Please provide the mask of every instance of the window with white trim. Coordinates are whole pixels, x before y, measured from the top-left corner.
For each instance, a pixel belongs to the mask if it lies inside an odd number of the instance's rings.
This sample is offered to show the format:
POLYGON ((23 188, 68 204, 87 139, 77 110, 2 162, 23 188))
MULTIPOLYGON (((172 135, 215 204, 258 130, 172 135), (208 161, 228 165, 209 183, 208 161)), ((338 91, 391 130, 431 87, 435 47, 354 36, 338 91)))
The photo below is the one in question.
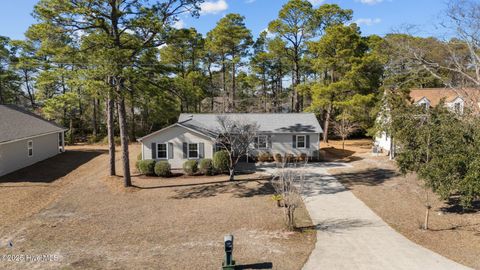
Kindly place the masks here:
POLYGON ((166 143, 160 143, 158 144, 157 145, 157 158, 160 159, 166 159, 168 158, 168 154, 167 145, 166 143))
POLYGON ((304 135, 297 135, 296 138, 296 144, 297 148, 306 148, 306 136, 304 135))
POLYGON ((29 157, 33 156, 33 140, 32 142, 31 140, 27 142, 27 146, 28 154, 29 157))
POLYGON ((259 135, 257 138, 257 149, 267 149, 268 147, 268 136, 266 135, 259 135))
POLYGON ((188 158, 194 159, 199 158, 199 148, 197 143, 189 143, 188 146, 188 158))

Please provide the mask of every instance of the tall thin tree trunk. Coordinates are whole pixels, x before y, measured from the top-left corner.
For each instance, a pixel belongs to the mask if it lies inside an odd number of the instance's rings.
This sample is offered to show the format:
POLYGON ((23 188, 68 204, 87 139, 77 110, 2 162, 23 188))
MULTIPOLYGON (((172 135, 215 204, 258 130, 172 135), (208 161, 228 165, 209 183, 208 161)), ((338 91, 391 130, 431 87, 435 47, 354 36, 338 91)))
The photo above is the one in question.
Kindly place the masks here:
POLYGON ((235 56, 233 54, 232 56, 232 84, 231 99, 232 97, 231 104, 231 112, 235 112, 236 107, 235 105, 236 87, 236 67, 234 61, 235 56))
POLYGON ((136 129, 135 110, 135 99, 134 101, 135 96, 133 90, 133 88, 130 92, 131 102, 131 108, 130 106, 131 114, 131 130, 130 141, 134 142, 136 138, 136 129))
MULTIPOLYGON (((225 60, 223 56, 222 63, 222 75, 223 93, 223 97, 224 97, 222 102, 223 106, 222 111, 224 113, 226 112, 226 108, 225 103, 228 96, 227 94, 226 85, 226 69, 225 60)), ((228 103, 228 100, 227 101, 228 103)))
POLYGON ((93 101, 93 113, 92 118, 93 134, 92 134, 96 141, 98 134, 98 128, 97 113, 98 109, 97 98, 94 98, 93 101))
POLYGON ((323 141, 324 143, 328 143, 328 136, 329 126, 330 118, 331 114, 332 106, 330 103, 327 108, 324 124, 324 128, 323 141))
POLYGON ((72 145, 74 144, 74 131, 73 120, 73 116, 70 116, 69 125, 69 144, 72 145))
POLYGON ((115 148, 114 127, 114 112, 115 104, 112 91, 110 90, 108 98, 106 103, 107 115, 107 129, 109 149, 109 158, 110 176, 112 176, 116 175, 115 154, 115 148))
POLYGON ((297 87, 300 83, 300 71, 299 60, 300 62, 299 55, 299 48, 297 47, 295 47, 294 55, 295 59, 294 64, 294 72, 295 78, 293 88, 294 88, 295 102, 295 110, 296 112, 300 112, 300 100, 299 95, 297 89, 297 87))
POLYGON ((33 90, 30 86, 29 82, 30 80, 28 75, 28 71, 24 70, 24 74, 25 84, 27 92, 32 108, 34 108, 36 107, 35 98, 33 90))
POLYGON ((117 93, 119 97, 118 104, 118 112, 119 120, 120 134, 122 153, 123 171, 124 187, 131 187, 131 177, 130 172, 129 155, 128 142, 129 144, 128 136, 127 117, 126 113, 125 100, 121 93, 122 83, 121 79, 117 79, 117 93))
POLYGON ((264 98, 264 112, 265 112, 269 111, 267 109, 267 83, 266 76, 265 72, 263 72, 262 77, 262 81, 263 85, 262 83, 264 98))
POLYGON ((5 98, 3 96, 3 88, 1 84, 1 81, 0 84, 0 104, 4 104, 5 102, 5 98))

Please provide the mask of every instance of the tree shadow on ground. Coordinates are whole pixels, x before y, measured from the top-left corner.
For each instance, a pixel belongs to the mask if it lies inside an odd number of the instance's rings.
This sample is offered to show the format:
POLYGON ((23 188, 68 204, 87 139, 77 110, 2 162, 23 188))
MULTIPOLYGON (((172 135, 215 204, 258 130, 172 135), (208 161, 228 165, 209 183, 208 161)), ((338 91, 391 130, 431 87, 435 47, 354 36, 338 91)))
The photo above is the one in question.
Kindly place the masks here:
POLYGON ((463 207, 460 203, 460 200, 458 196, 452 196, 452 197, 448 199, 446 203, 448 205, 439 209, 444 212, 459 214, 469 214, 476 213, 480 212, 480 200, 475 201, 472 203, 472 207, 468 208, 463 207))
POLYGON ((37 183, 51 183, 68 174, 82 165, 88 162, 99 155, 109 152, 106 150, 75 150, 65 152, 45 160, 39 162, 6 175, 0 177, 0 183, 36 182, 37 183))
POLYGON ((357 185, 372 186, 379 185, 392 178, 396 177, 401 175, 397 171, 390 169, 377 168, 373 169, 370 169, 358 172, 341 173, 333 175, 336 179, 340 181, 345 187, 349 188, 350 186, 357 185))
POLYGON ((453 225, 449 227, 443 228, 439 228, 435 229, 431 228, 428 230, 437 232, 438 231, 467 231, 476 232, 475 234, 476 236, 480 236, 480 223, 475 223, 473 224, 465 224, 453 225))
POLYGON ((187 188, 175 189, 176 194, 170 198, 175 199, 190 199, 212 197, 216 196, 220 194, 227 193, 232 194, 233 197, 240 198, 245 198, 257 196, 262 195, 270 195, 274 194, 274 190, 272 186, 269 181, 247 180, 238 180, 234 181, 217 182, 216 184, 207 184, 195 185, 187 188), (256 182, 257 184, 253 186, 247 184, 250 182, 256 182))
POLYGON ((357 152, 345 149, 346 150, 344 150, 332 147, 327 147, 329 148, 322 148, 321 151, 323 156, 323 160, 331 162, 331 161, 335 161, 352 162, 362 160, 363 158, 353 155, 357 152))
POLYGON ((250 269, 271 269, 273 268, 273 264, 270 262, 265 262, 261 263, 258 263, 242 265, 237 265, 233 268, 237 270, 250 269))
POLYGON ((296 230, 302 232, 314 230, 323 232, 339 234, 346 231, 350 231, 358 228, 367 227, 371 227, 375 225, 369 221, 360 219, 327 219, 315 225, 308 226, 302 227, 297 227, 296 230))

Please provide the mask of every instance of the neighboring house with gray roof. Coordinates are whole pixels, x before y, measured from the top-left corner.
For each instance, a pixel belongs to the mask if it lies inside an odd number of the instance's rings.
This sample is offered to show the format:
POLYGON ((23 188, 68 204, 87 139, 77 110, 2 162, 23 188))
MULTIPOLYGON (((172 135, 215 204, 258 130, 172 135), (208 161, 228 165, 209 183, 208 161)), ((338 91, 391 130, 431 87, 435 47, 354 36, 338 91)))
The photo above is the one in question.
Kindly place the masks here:
POLYGON ((64 133, 66 129, 46 120, 35 114, 13 105, 0 105, 0 176, 4 175, 48 158, 64 151, 64 133))
POLYGON ((259 133, 255 144, 250 151, 251 155, 256 155, 261 152, 268 152, 273 155, 278 153, 299 155, 303 153, 311 157, 317 155, 320 145, 320 136, 323 132, 315 115, 311 113, 256 113, 202 114, 184 114, 180 115, 177 123, 138 139, 141 143, 142 159, 167 160, 173 168, 181 168, 183 163, 189 159, 197 159, 212 158, 216 148, 216 142, 220 128, 218 117, 225 116, 235 120, 254 122, 259 126, 259 133))

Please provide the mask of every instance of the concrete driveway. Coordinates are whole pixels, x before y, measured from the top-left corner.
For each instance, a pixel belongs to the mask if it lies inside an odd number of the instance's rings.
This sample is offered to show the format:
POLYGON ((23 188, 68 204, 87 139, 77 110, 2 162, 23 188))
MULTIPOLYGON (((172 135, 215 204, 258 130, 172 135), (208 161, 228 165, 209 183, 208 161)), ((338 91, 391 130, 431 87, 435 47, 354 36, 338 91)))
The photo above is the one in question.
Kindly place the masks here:
POLYGON ((306 170, 306 180, 304 194, 307 209, 317 229, 317 242, 315 248, 304 266, 304 270, 328 269, 332 270, 336 269, 381 270, 389 269, 422 270, 443 270, 470 269, 412 242, 390 227, 378 216, 333 177, 326 172, 329 168, 349 166, 344 163, 326 162, 328 163, 309 164, 306 170))

